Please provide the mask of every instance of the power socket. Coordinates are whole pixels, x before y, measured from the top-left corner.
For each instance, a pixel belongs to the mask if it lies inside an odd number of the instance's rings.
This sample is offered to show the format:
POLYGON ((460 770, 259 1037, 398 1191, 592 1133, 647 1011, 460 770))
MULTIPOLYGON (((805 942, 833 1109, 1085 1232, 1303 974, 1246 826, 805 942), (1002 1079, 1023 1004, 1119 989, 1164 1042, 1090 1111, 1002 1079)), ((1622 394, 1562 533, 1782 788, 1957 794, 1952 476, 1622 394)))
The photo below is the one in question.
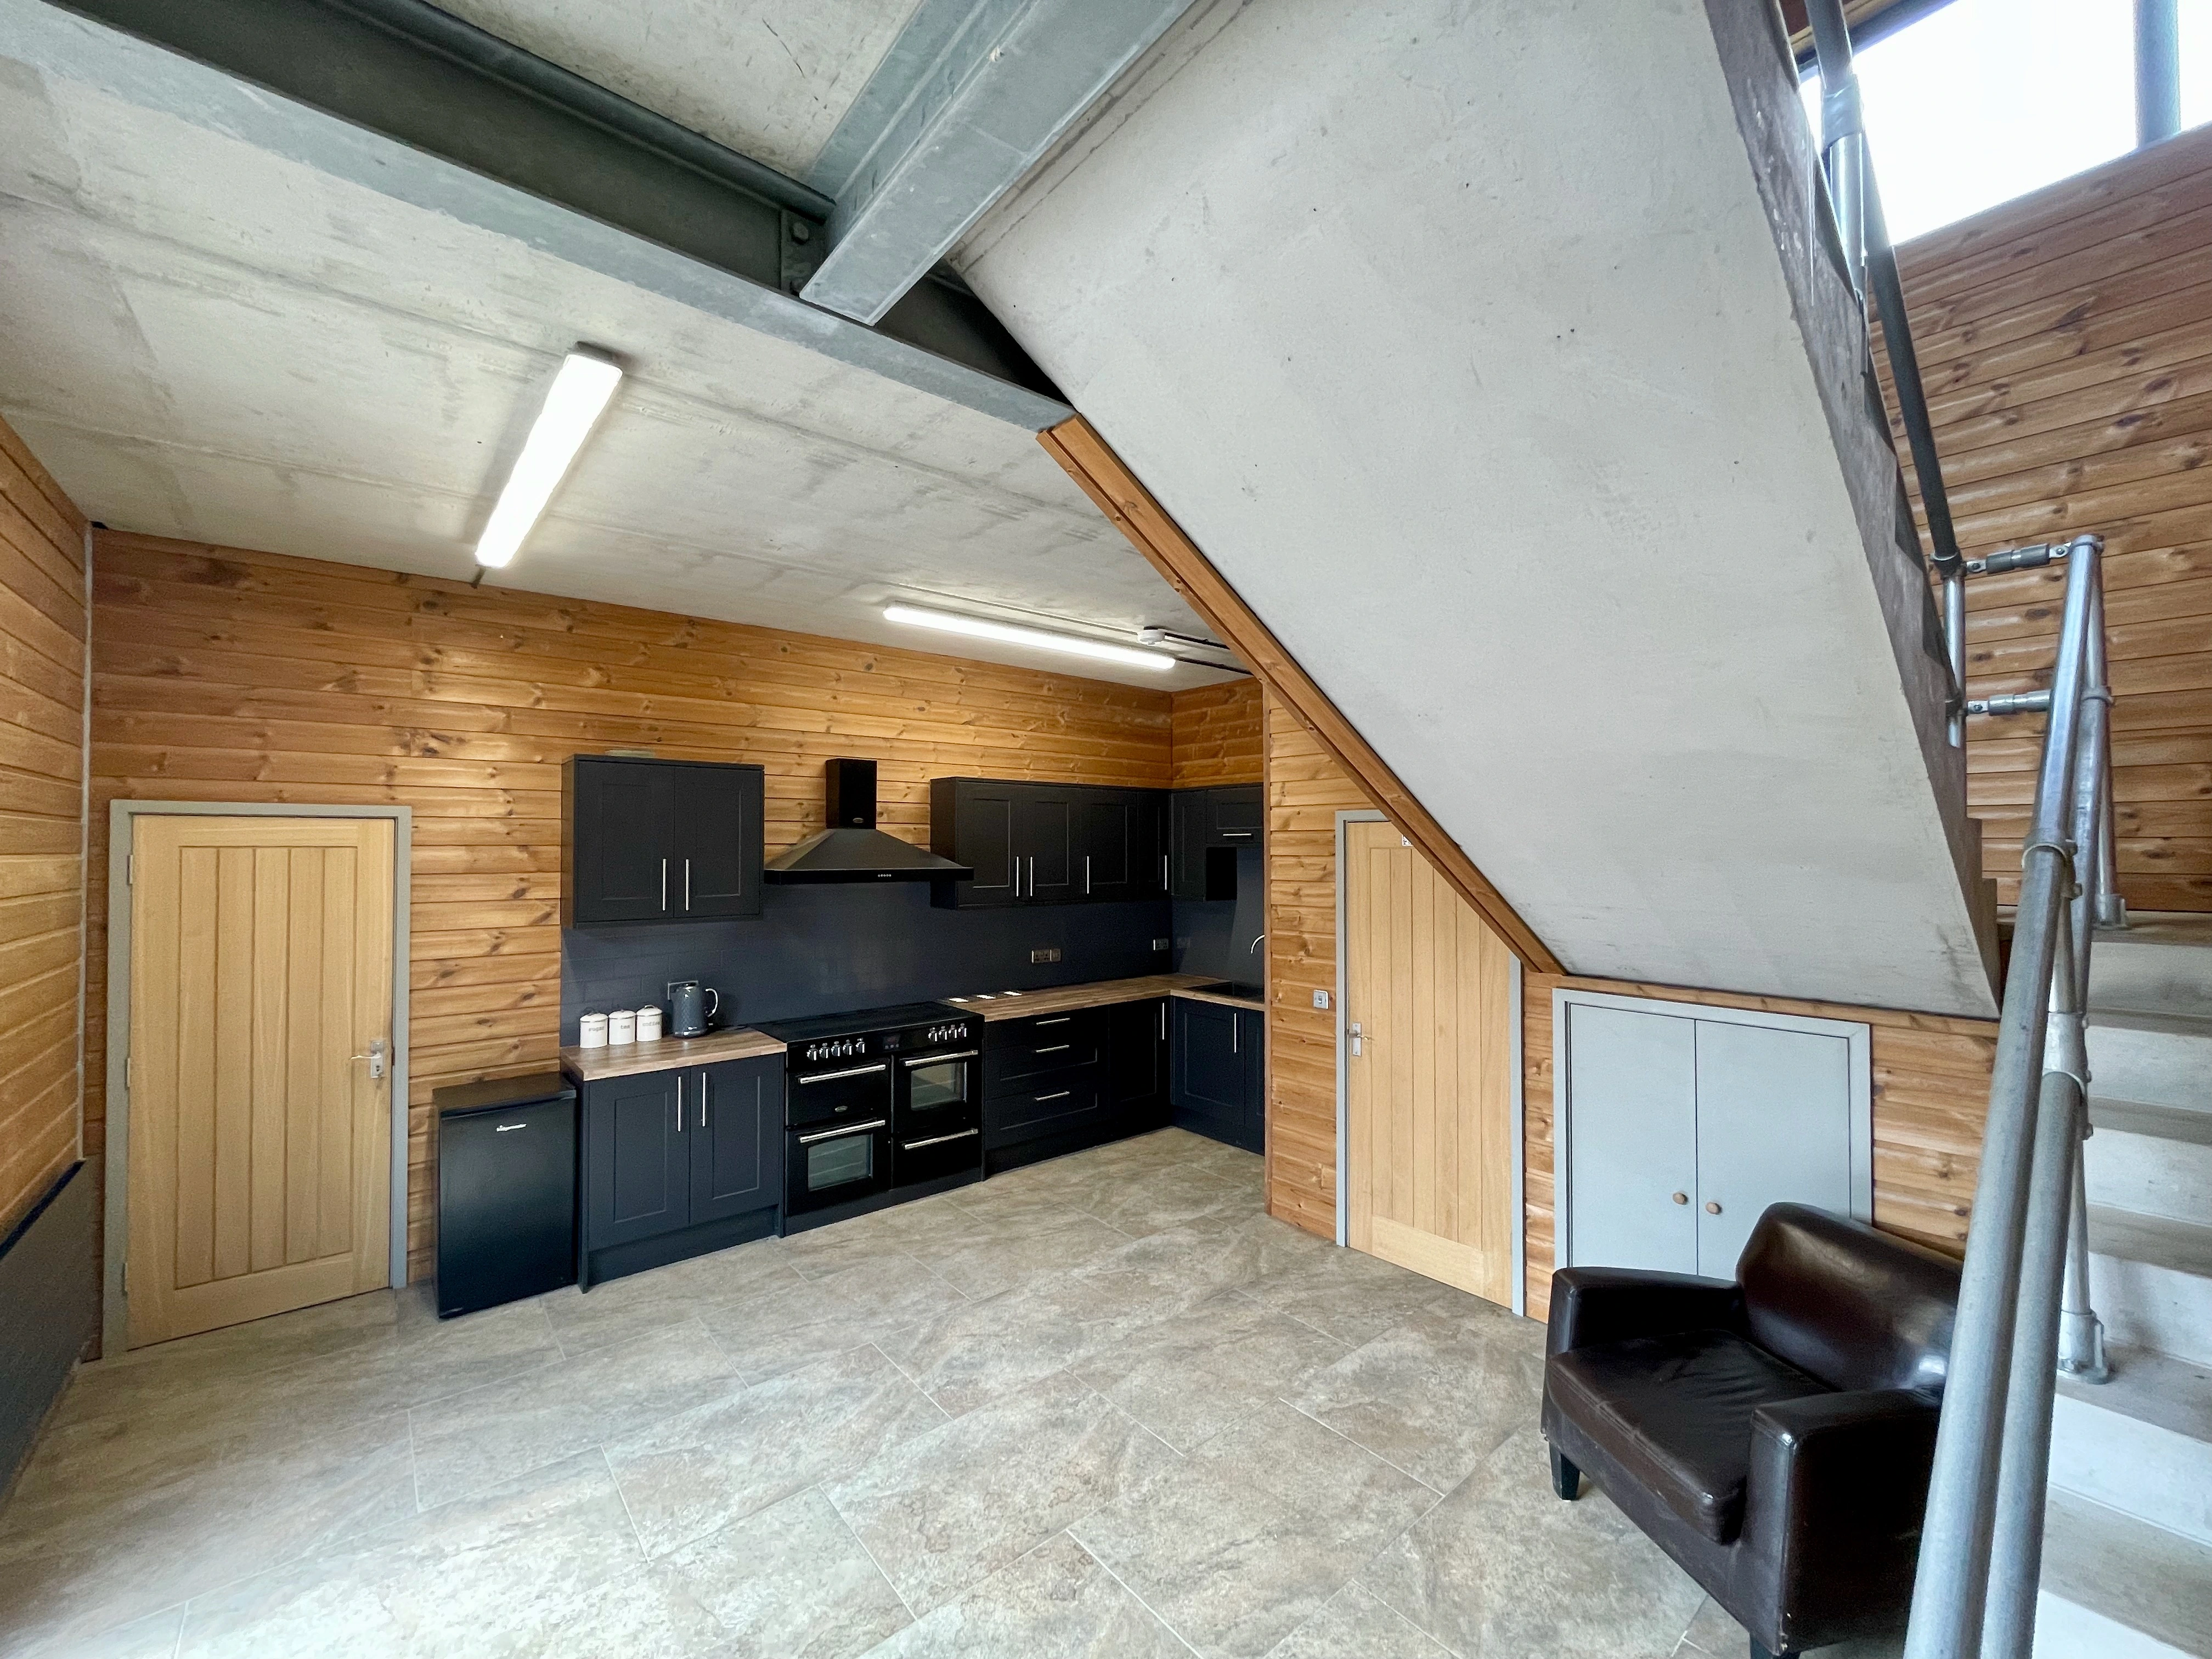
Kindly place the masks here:
POLYGON ((1030 951, 1030 958, 1032 964, 1056 963, 1061 960, 1061 950, 1057 947, 1038 947, 1030 951))
POLYGON ((1156 938, 1151 941, 1151 948, 1155 952, 1164 952, 1171 949, 1171 939, 1163 938, 1156 938))

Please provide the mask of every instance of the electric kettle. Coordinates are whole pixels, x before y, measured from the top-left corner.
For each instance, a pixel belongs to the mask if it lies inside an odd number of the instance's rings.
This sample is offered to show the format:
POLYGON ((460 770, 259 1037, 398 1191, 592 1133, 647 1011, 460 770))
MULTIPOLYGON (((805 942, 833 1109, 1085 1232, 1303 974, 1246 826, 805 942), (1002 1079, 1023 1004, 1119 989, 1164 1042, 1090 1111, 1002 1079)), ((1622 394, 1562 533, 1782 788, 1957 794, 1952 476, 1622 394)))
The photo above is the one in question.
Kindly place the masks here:
POLYGON ((719 992, 696 981, 670 982, 666 988, 670 1006, 670 1035, 676 1037, 693 1037, 705 1034, 711 1018, 719 1012, 719 992))

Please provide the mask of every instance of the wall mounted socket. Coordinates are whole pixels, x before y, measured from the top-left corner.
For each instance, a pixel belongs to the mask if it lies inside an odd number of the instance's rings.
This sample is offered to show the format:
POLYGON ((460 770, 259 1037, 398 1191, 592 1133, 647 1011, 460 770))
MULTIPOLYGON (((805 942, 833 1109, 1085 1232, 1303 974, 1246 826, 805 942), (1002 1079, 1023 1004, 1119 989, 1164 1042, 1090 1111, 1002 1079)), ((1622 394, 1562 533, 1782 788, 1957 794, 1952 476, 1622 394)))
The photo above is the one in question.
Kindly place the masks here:
POLYGON ((1171 939, 1164 938, 1156 938, 1151 941, 1151 948, 1155 952, 1168 951, 1171 947, 1171 939))
POLYGON ((1331 1001, 1331 994, 1326 990, 1315 990, 1312 994, 1312 1006, 1317 1010, 1326 1010, 1329 1008, 1331 1001))
POLYGON ((1040 947, 1030 951, 1030 958, 1032 964, 1056 963, 1061 960, 1061 952, 1059 947, 1040 947))

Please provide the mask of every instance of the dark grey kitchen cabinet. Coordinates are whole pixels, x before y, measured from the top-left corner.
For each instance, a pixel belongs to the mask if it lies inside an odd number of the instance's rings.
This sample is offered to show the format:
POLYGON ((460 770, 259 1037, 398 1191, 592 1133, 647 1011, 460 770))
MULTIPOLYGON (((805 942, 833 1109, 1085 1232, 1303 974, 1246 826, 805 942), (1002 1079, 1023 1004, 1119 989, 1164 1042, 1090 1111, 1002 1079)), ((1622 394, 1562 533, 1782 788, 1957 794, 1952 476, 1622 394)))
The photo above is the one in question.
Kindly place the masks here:
POLYGON ((1262 1150, 1265 1024, 1262 1013, 1179 997, 1172 1000, 1173 1046, 1170 1096, 1172 1122, 1254 1152, 1262 1150))
POLYGON ((1165 791, 965 778, 939 778, 932 781, 932 850, 975 870, 974 879, 936 884, 932 902, 943 908, 987 908, 997 906, 1098 902, 1163 896, 1167 870, 1160 842, 1165 791))
POLYGON ((582 1085, 583 1117, 579 1282, 586 1290, 595 1283, 775 1232, 782 1185, 782 1060, 775 1055, 595 1081, 582 1085))
POLYGON ((1169 1085, 1170 1011, 1167 998, 1114 1005, 1105 1010, 1106 1098, 1110 1109, 1130 1121, 1128 1128, 1157 1127, 1153 1121, 1137 1125, 1133 1121, 1138 1115, 1156 1120, 1165 1103, 1169 1085))
POLYGON ((579 755, 564 763, 562 925, 573 927, 623 922, 723 920, 761 915, 764 771, 760 766, 579 755))

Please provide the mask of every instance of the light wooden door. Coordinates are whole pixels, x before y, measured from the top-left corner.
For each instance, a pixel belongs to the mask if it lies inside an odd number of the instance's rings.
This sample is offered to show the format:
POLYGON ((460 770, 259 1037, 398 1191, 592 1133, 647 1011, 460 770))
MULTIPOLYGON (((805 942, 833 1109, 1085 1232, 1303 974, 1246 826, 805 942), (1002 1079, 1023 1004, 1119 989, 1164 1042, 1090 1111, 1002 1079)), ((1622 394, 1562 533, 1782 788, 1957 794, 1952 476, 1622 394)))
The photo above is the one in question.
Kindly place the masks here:
POLYGON ((376 1288, 389 1282, 393 824, 384 819, 148 816, 135 819, 131 874, 128 1302, 131 1345, 155 1342, 376 1288))
POLYGON ((1503 1304, 1512 1301, 1515 1150, 1511 1142, 1512 958, 1505 945, 1389 823, 1355 823, 1346 825, 1346 1024, 1359 1028, 1358 1052, 1347 1054, 1347 1238, 1352 1247, 1503 1304))

